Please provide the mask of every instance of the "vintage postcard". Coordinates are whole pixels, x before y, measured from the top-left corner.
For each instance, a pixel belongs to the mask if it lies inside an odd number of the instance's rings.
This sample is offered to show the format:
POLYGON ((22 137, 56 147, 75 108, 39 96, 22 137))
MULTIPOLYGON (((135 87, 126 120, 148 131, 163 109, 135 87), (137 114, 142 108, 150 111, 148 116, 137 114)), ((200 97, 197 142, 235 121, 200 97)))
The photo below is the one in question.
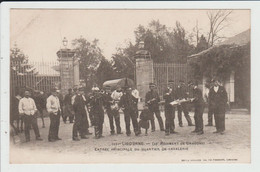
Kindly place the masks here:
POLYGON ((25 7, 11 6, 8 10, 9 29, 8 42, 8 62, 5 70, 10 84, 8 92, 9 100, 7 110, 8 114, 1 114, 7 121, 5 130, 7 134, 8 164, 94 164, 98 163, 177 164, 248 164, 252 163, 251 122, 251 70, 252 8, 213 7, 209 8, 175 8, 171 6, 160 8, 114 8, 81 7, 73 8, 25 7))

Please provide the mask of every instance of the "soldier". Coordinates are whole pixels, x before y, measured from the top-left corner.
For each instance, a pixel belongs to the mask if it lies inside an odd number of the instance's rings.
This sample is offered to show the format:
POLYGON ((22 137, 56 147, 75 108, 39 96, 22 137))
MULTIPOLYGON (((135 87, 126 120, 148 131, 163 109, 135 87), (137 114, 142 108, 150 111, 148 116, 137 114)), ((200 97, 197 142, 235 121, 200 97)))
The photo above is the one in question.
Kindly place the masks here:
POLYGON ((131 94, 132 90, 132 89, 127 86, 124 87, 125 91, 122 96, 119 103, 119 107, 123 110, 124 114, 126 128, 126 132, 127 136, 130 136, 131 133, 130 128, 130 120, 131 118, 132 122, 135 134, 137 137, 140 133, 139 132, 137 118, 138 118, 136 114, 136 104, 138 100, 131 94))
POLYGON ((93 113, 93 121, 95 133, 95 138, 98 139, 102 137, 103 130, 104 116, 104 112, 103 107, 104 99, 100 92, 99 93, 100 89, 98 87, 94 87, 92 88, 93 94, 88 98, 87 103, 89 103, 91 107, 90 112, 92 115, 93 113))
POLYGON ((75 92, 75 96, 73 98, 72 104, 75 114, 75 121, 73 125, 72 138, 74 141, 78 141, 80 140, 78 137, 78 132, 80 135, 81 139, 89 139, 86 137, 86 133, 87 134, 85 130, 86 130, 85 123, 87 118, 86 113, 86 107, 85 109, 86 104, 86 100, 84 96, 83 97, 84 92, 84 88, 80 88, 78 89, 74 88, 75 92))
POLYGON ((175 100, 175 94, 173 89, 174 89, 173 83, 175 83, 171 80, 169 81, 168 82, 168 87, 166 91, 166 92, 163 97, 164 97, 165 101, 165 134, 168 135, 171 133, 177 133, 174 131, 175 127, 174 121, 175 117, 175 107, 170 104, 171 102, 175 100))
POLYGON ((61 108, 59 100, 57 90, 56 92, 56 88, 54 88, 51 90, 51 94, 47 99, 46 107, 48 114, 49 112, 50 120, 50 124, 48 140, 49 142, 53 142, 57 140, 62 140, 58 136, 60 121, 61 112, 61 108))
POLYGON ((196 83, 193 83, 191 80, 188 84, 193 90, 193 99, 192 97, 191 102, 193 102, 195 109, 194 117, 195 123, 195 130, 191 132, 194 133, 198 133, 196 134, 200 135, 204 134, 203 129, 203 119, 204 103, 203 99, 202 92, 198 87, 197 81, 196 83))
POLYGON ((121 131, 120 122, 120 118, 118 106, 116 100, 114 101, 111 96, 111 90, 110 86, 106 86, 105 88, 105 92, 103 96, 104 96, 104 106, 106 110, 106 112, 108 116, 110 125, 110 130, 111 135, 113 135, 115 134, 114 121, 115 120, 117 134, 122 134, 121 131), (112 109, 111 107, 112 105, 112 109))
POLYGON ((164 128, 162 119, 160 114, 159 105, 160 99, 158 94, 155 90, 155 84, 151 83, 149 85, 150 91, 147 92, 145 98, 145 103, 148 105, 148 109, 151 111, 152 115, 153 113, 151 121, 152 131, 153 132, 155 131, 154 114, 155 114, 159 124, 161 132, 162 131, 164 131, 164 128))
POLYGON ((75 114, 73 110, 72 103, 72 97, 73 95, 71 87, 69 90, 68 88, 68 94, 65 95, 64 102, 64 115, 63 120, 65 124, 67 120, 67 118, 69 118, 70 123, 73 123, 74 118, 74 114, 75 114))
POLYGON ((227 93, 224 87, 220 85, 220 83, 218 80, 214 80, 214 86, 210 89, 209 94, 209 104, 211 104, 212 110, 214 114, 214 116, 216 127, 216 131, 213 133, 217 133, 224 134, 225 128, 225 115, 227 100, 227 93))
MULTIPOLYGON (((212 102, 209 101, 209 94, 208 97, 208 124, 204 126, 213 126, 213 107, 212 102)), ((209 91, 212 87, 213 89, 214 81, 214 80, 212 79, 209 86, 209 91)))
POLYGON ((30 128, 32 125, 36 138, 36 140, 41 141, 43 140, 41 139, 37 123, 37 118, 35 114, 35 113, 37 110, 34 100, 31 98, 30 97, 30 93, 29 91, 25 91, 24 96, 22 99, 20 99, 18 107, 19 111, 19 114, 23 116, 24 118, 25 130, 25 134, 26 142, 29 142, 30 140, 30 128))
MULTIPOLYGON (((188 126, 195 126, 192 123, 191 119, 189 115, 187 104, 186 102, 184 103, 182 103, 177 106, 178 114, 178 119, 180 128, 181 127, 183 127, 182 116, 182 112, 183 112, 186 119, 188 123, 188 126)), ((184 81, 180 80, 179 83, 179 84, 176 90, 176 98, 179 100, 186 99, 188 98, 188 94, 187 94, 185 85, 184 81)))

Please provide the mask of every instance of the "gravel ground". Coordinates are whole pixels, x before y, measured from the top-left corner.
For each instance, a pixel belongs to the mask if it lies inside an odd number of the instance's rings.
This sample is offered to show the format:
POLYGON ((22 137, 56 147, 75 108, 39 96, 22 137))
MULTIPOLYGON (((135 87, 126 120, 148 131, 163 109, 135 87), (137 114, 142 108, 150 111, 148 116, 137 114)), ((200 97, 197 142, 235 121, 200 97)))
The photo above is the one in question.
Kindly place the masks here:
MULTIPOLYGON (((204 127, 205 135, 199 135, 190 133, 195 127, 188 127, 186 119, 183 117, 184 128, 176 125, 177 134, 173 134, 169 136, 165 136, 164 132, 159 131, 157 119, 155 120, 156 126, 156 131, 151 133, 149 129, 148 136, 144 136, 144 129, 141 135, 137 137, 132 134, 129 138, 125 134, 125 126, 122 113, 121 118, 121 126, 124 134, 111 136, 109 126, 108 118, 105 114, 104 132, 103 133, 104 137, 100 139, 94 139, 93 135, 87 139, 76 142, 72 140, 72 128, 73 124, 65 124, 61 121, 59 136, 63 139, 60 141, 52 142, 48 142, 49 118, 45 118, 47 128, 41 128, 41 120, 37 119, 43 141, 35 141, 33 132, 31 129, 31 142, 24 144, 24 134, 19 135, 21 142, 16 144, 10 143, 10 163, 113 163, 200 163, 250 163, 250 115, 239 113, 228 113, 226 116, 226 131, 224 135, 217 134, 213 134, 215 127, 204 127)), ((204 124, 207 124, 207 114, 204 114, 204 124)), ((178 120, 175 118, 175 124, 178 124, 178 120)), ((93 132, 93 127, 91 127, 89 132, 93 132)), ((190 114, 193 119, 193 111, 190 114)), ((164 121, 164 116, 162 112, 163 119, 164 121)))

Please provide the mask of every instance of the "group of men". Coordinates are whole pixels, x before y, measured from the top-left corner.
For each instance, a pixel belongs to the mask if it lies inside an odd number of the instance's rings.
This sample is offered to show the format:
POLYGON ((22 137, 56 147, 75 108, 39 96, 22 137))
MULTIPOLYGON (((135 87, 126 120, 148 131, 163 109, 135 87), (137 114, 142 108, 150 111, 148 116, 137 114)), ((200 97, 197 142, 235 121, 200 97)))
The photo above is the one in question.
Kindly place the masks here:
MULTIPOLYGON (((87 95, 84 87, 69 89, 62 103, 57 89, 53 88, 50 95, 46 101, 46 109, 49 114, 50 122, 48 141, 53 142, 61 139, 59 136, 59 129, 61 113, 66 114, 62 116, 65 123, 68 118, 71 123, 74 121, 72 132, 72 140, 77 141, 81 139, 88 139, 87 135, 92 135, 89 131, 90 124, 88 118, 94 127, 94 134, 97 139, 103 137, 103 131, 104 115, 106 111, 108 117, 110 126, 110 131, 111 135, 118 134, 122 134, 122 130, 120 124, 120 116, 119 109, 123 111, 127 137, 131 135, 130 123, 132 122, 134 132, 136 136, 140 135, 141 131, 138 121, 139 115, 138 109, 139 93, 136 88, 135 90, 127 86, 119 87, 113 91, 110 86, 106 86, 102 92, 97 86, 93 86, 91 93, 87 95)), ((190 117, 188 105, 193 103, 194 107, 194 112, 195 130, 191 131, 200 135, 204 133, 203 128, 203 122, 204 102, 202 92, 198 87, 197 82, 189 82, 187 86, 191 89, 186 88, 185 83, 181 80, 174 91, 174 81, 168 81, 167 89, 164 93, 165 125, 162 119, 159 108, 161 101, 155 84, 151 83, 149 85, 150 90, 145 94, 145 113, 149 115, 145 118, 151 125, 151 131, 155 132, 155 126, 154 115, 156 116, 161 131, 165 131, 165 135, 175 134, 175 110, 177 107, 179 126, 183 128, 182 115, 183 112, 189 126, 194 126, 190 117), (172 103, 177 101, 177 105, 172 103)), ((221 86, 219 81, 214 80, 210 89, 208 97, 209 109, 209 122, 207 126, 213 126, 212 119, 212 115, 214 115, 216 126, 216 133, 223 133, 225 129, 225 109, 227 101, 227 94, 223 86, 221 86)), ((34 99, 30 98, 30 91, 24 91, 24 97, 19 100, 18 110, 20 115, 23 116, 25 125, 25 137, 27 142, 31 140, 29 131, 32 125, 37 140, 42 140, 39 131, 37 123, 37 119, 35 114, 37 110, 34 99)))

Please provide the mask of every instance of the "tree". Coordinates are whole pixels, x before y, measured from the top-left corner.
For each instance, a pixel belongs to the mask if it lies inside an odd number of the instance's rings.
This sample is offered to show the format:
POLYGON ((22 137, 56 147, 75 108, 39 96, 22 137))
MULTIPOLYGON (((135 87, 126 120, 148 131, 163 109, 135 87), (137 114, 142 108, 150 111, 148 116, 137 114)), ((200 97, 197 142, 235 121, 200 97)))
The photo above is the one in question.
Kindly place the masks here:
POLYGON ((210 47, 214 45, 216 42, 217 41, 224 37, 219 35, 219 34, 224 28, 228 26, 229 17, 232 12, 232 10, 211 10, 207 12, 207 14, 209 21, 210 27, 209 29, 207 41, 210 47))
POLYGON ((149 51, 151 53, 152 59, 156 62, 186 62, 186 59, 187 55, 192 54, 194 47, 190 44, 188 39, 187 37, 187 33, 183 27, 181 25, 177 20, 175 28, 169 28, 165 26, 167 25, 163 25, 158 21, 152 20, 149 24, 147 28, 141 25, 138 26, 134 33, 135 33, 136 41, 136 47, 140 41, 144 41, 145 45, 145 49, 149 51))
POLYGON ((197 46, 196 47, 196 51, 197 53, 202 51, 208 48, 208 43, 206 39, 203 34, 202 34, 199 39, 198 42, 197 46))
POLYGON ((98 46, 98 40, 96 39, 91 42, 87 41, 87 39, 80 37, 81 38, 74 39, 72 42, 72 46, 73 46, 76 53, 76 55, 79 59, 79 65, 80 75, 80 79, 84 79, 88 88, 91 88, 94 83, 96 83, 97 79, 95 76, 97 70, 104 57, 101 50, 98 46))

